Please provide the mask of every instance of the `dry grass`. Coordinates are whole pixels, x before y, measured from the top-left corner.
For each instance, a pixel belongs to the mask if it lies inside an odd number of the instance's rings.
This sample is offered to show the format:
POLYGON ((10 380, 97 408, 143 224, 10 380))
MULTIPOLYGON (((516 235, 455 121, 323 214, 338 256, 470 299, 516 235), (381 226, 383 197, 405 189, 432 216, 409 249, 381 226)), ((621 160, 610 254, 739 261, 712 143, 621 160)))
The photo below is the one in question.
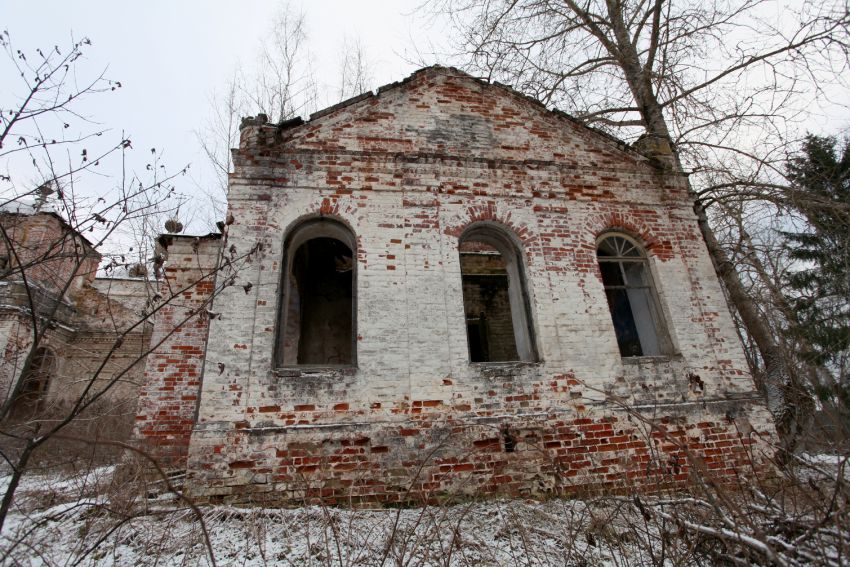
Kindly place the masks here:
POLYGON ((30 474, 18 494, 15 512, 2 540, 4 565, 127 564, 187 565, 394 565, 692 565, 841 565, 850 561, 850 491, 847 487, 848 467, 846 458, 818 461, 800 459, 781 476, 764 485, 743 479, 736 485, 717 485, 697 477, 687 490, 647 496, 624 495, 577 499, 469 501, 451 506, 402 509, 354 510, 314 506, 291 509, 204 507, 203 524, 209 533, 213 554, 206 548, 199 516, 166 491, 154 499, 125 476, 117 480, 111 467, 96 468, 85 473, 30 474))

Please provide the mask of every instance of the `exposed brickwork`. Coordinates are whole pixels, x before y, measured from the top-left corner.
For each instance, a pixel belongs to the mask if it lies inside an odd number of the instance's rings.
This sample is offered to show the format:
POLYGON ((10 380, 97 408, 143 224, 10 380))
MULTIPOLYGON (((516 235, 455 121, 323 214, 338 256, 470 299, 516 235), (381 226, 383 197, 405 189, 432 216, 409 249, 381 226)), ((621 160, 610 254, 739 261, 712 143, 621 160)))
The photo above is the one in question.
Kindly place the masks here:
POLYGON ((194 424, 205 353, 215 272, 221 243, 218 238, 167 237, 167 258, 159 292, 161 297, 154 305, 158 307, 151 344, 157 350, 147 357, 144 383, 140 391, 134 436, 141 448, 157 458, 161 466, 167 469, 185 467, 190 435, 194 424))
POLYGON ((697 421, 715 413, 701 407, 682 414, 678 407, 676 418, 664 417, 643 421, 625 412, 600 411, 576 404, 563 408, 563 412, 487 418, 436 407, 428 409, 429 400, 413 402, 407 421, 391 426, 381 422, 381 413, 360 414, 360 423, 332 428, 302 426, 236 429, 218 437, 213 445, 192 446, 211 453, 194 473, 205 481, 194 487, 196 493, 216 502, 322 502, 349 505, 363 502, 416 504, 463 496, 492 494, 534 496, 577 494, 600 491, 652 490, 692 482, 695 475, 720 481, 752 475, 762 457, 757 447, 763 440, 747 426, 731 420, 697 421))
MULTIPOLYGON (((253 123, 243 129, 230 186, 228 250, 238 255, 260 245, 254 262, 219 275, 236 280, 214 300, 220 316, 211 322, 200 404, 189 450, 190 487, 195 496, 208 499, 287 501, 302 499, 408 501, 457 492, 548 493, 684 481, 694 466, 727 474, 743 473, 751 454, 760 454, 772 427, 753 386, 723 294, 700 236, 684 177, 616 142, 503 87, 485 84, 454 70, 431 68, 353 103, 325 111, 304 124, 284 128, 253 123), (325 216, 345 224, 356 237, 356 367, 329 369, 274 366, 285 238, 300 222, 325 216), (458 247, 461 234, 476 222, 502 227, 520 252, 537 358, 525 363, 469 364, 458 247), (644 244, 674 354, 665 357, 621 359, 595 255, 597 238, 608 229, 625 232, 644 244)), ((179 424, 166 434, 169 450, 185 440, 191 403, 168 405, 171 383, 196 387, 195 364, 190 379, 175 354, 178 347, 198 349, 201 337, 181 332, 149 365, 141 427, 160 433, 159 411, 179 424)))
POLYGON ((0 239, 0 257, 7 258, 11 273, 7 277, 14 280, 20 278, 20 268, 22 267, 30 284, 50 294, 61 293, 67 300, 94 280, 100 256, 83 236, 76 232, 55 213, 38 213, 32 214, 0 212, 0 220, 13 246, 13 250, 9 250, 5 239, 0 239))

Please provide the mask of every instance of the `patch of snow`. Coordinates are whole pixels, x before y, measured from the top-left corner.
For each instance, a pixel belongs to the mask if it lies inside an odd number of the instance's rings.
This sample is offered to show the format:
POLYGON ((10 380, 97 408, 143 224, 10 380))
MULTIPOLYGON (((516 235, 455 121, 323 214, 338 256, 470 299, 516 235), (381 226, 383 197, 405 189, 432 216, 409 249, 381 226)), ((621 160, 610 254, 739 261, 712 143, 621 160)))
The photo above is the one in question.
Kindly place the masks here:
POLYGON ((799 456, 805 461, 814 464, 823 464, 837 466, 848 460, 848 456, 825 454, 816 454, 814 455, 805 453, 799 456))
MULTIPOLYGON (((181 499, 150 499, 141 487, 115 485, 115 467, 103 467, 78 474, 33 474, 23 477, 14 507, 0 536, 0 565, 50 566, 57 565, 154 565, 168 567, 217 565, 262 566, 275 565, 420 566, 534 566, 709 565, 714 557, 705 550, 734 555, 741 562, 768 556, 785 565, 842 564, 850 541, 838 521, 830 524, 804 512, 786 509, 784 499, 776 499, 754 487, 731 506, 720 509, 720 501, 671 492, 664 497, 608 496, 585 500, 472 500, 437 506, 403 509, 358 509, 311 506, 290 509, 225 506, 188 507, 181 499), (778 525, 795 526, 805 527, 795 532, 772 529, 778 525)), ((811 457, 821 467, 845 463, 843 459, 811 457)))

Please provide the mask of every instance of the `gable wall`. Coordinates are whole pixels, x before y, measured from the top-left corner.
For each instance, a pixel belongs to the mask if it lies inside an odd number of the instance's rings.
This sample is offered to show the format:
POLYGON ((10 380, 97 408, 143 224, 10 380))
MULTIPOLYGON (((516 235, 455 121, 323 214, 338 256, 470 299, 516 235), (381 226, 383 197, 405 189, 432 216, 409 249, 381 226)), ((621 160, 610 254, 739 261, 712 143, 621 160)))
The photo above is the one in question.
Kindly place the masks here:
MULTIPOLYGON (((644 159, 498 88, 486 105, 479 82, 429 70, 405 86, 334 112, 276 138, 274 127, 246 128, 228 198, 233 219, 226 244, 236 255, 262 244, 255 260, 230 273, 237 281, 214 300, 221 317, 211 322, 199 412, 188 453, 197 496, 228 499, 318 497, 393 500, 448 490, 520 492, 562 490, 565 477, 576 486, 626 482, 634 470, 648 471, 661 442, 676 459, 687 453, 664 434, 637 426, 618 403, 648 409, 697 450, 729 454, 715 467, 728 473, 744 461, 753 437, 742 438, 725 416, 733 405, 750 428, 768 435, 769 425, 755 393, 731 319, 699 233, 682 177, 661 174, 644 159), (298 221, 327 215, 350 226, 357 238, 357 367, 343 370, 276 369, 273 364, 284 237, 298 221), (470 223, 482 220, 504 225, 521 244, 539 363, 473 365, 468 360, 457 238, 470 223), (620 357, 595 258, 595 238, 608 228, 623 228, 644 241, 676 354, 672 357, 624 361, 620 357)), ((678 482, 687 477, 686 467, 673 473, 661 466, 651 469, 678 482)))
POLYGON ((381 152, 391 154, 434 154, 495 160, 536 160, 584 167, 597 165, 631 167, 635 162, 644 161, 639 155, 625 153, 617 149, 621 144, 575 123, 565 116, 550 112, 540 104, 506 89, 474 80, 467 76, 435 71, 415 75, 408 83, 387 88, 378 95, 324 114, 303 126, 281 134, 287 147, 300 150, 381 152))

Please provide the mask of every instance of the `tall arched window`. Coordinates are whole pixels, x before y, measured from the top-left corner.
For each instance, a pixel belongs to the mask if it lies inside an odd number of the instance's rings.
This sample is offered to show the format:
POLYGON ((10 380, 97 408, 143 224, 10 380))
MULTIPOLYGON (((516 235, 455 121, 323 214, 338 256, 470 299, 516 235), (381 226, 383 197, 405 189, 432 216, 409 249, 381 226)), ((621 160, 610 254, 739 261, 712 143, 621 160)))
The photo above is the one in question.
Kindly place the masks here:
POLYGON ((280 321, 278 335, 277 362, 279 366, 313 365, 318 366, 346 366, 355 364, 356 250, 355 238, 349 229, 337 221, 323 218, 305 222, 292 230, 285 242, 281 288, 280 321))
POLYGON ((14 413, 19 414, 33 412, 42 408, 48 390, 50 379, 54 371, 55 361, 55 356, 50 350, 44 347, 39 347, 33 355, 27 373, 21 377, 21 386, 14 403, 14 413))
POLYGON ((518 248, 504 230, 494 224, 478 223, 466 230, 460 239, 459 250, 470 362, 536 361, 536 354, 529 311, 530 304, 526 288, 521 259, 518 248))
POLYGON ((609 234, 600 239, 597 248, 597 257, 620 352, 622 357, 647 356, 655 356, 669 353, 670 348, 644 249, 636 241, 624 235, 609 234))

